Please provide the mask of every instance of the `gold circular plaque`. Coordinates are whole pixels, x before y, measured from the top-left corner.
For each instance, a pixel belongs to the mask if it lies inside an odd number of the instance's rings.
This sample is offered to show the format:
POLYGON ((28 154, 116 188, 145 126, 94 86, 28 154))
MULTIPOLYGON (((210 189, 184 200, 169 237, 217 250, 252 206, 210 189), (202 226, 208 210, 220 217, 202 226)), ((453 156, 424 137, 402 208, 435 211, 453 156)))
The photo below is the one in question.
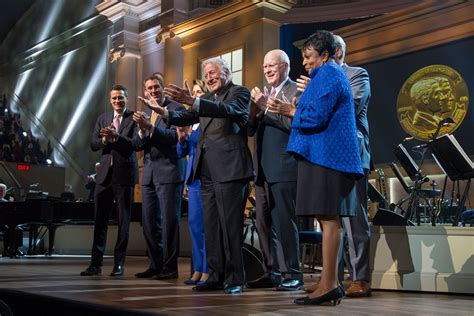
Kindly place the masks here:
POLYGON ((466 116, 468 104, 468 91, 466 83, 459 73, 450 67, 443 65, 430 65, 419 70, 412 74, 404 83, 399 93, 397 101, 397 116, 404 131, 415 138, 422 141, 427 141, 431 139, 439 126, 441 121, 447 118, 450 118, 455 122, 449 125, 442 126, 439 132, 439 136, 455 131, 460 125, 466 116))

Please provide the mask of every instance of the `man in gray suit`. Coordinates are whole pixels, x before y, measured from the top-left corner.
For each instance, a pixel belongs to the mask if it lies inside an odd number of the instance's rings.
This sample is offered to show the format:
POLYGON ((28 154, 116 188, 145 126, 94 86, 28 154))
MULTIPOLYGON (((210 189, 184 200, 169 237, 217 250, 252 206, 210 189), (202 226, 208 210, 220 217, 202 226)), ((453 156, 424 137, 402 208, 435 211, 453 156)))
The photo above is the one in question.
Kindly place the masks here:
POLYGON ((211 92, 195 98, 191 97, 188 90, 174 85, 167 86, 164 91, 168 99, 193 106, 188 111, 169 111, 152 100, 143 100, 148 106, 162 115, 168 123, 178 126, 187 126, 199 122, 200 130, 196 158, 193 165, 193 180, 199 177, 201 181, 201 191, 204 214, 206 253, 209 272, 209 279, 203 284, 198 284, 193 291, 212 291, 224 289, 224 293, 233 294, 242 292, 245 279, 242 256, 243 213, 248 192, 248 181, 254 177, 251 157, 247 142, 247 125, 250 103, 250 93, 246 88, 232 83, 232 73, 226 62, 218 57, 203 62, 202 67, 206 83, 210 86, 211 92))
POLYGON ((299 94, 296 83, 289 78, 290 65, 288 56, 283 50, 271 50, 264 56, 263 71, 270 88, 265 87, 263 92, 256 86, 251 92, 252 99, 251 112, 249 119, 249 136, 254 136, 254 166, 257 171, 256 183, 256 224, 263 255, 263 264, 264 276, 246 283, 249 288, 268 288, 275 287, 279 290, 300 290, 303 285, 303 275, 299 268, 299 242, 295 206, 297 171, 296 160, 286 152, 291 126, 291 118, 277 113, 267 112, 267 102, 271 99, 286 99, 291 100, 299 94))
POLYGON ((370 283, 371 281, 371 274, 369 262, 369 253, 370 231, 367 215, 367 200, 368 174, 373 168, 369 143, 369 130, 367 114, 369 101, 371 95, 370 88, 369 76, 366 70, 362 68, 348 66, 344 61, 346 46, 342 38, 338 35, 334 35, 336 46, 336 53, 335 60, 343 69, 350 82, 355 105, 357 130, 362 166, 366 175, 357 181, 357 191, 359 202, 360 203, 355 217, 342 217, 343 225, 346 232, 349 246, 349 254, 351 266, 351 276, 352 282, 350 286, 346 291, 346 296, 351 297, 363 297, 371 295, 370 283))

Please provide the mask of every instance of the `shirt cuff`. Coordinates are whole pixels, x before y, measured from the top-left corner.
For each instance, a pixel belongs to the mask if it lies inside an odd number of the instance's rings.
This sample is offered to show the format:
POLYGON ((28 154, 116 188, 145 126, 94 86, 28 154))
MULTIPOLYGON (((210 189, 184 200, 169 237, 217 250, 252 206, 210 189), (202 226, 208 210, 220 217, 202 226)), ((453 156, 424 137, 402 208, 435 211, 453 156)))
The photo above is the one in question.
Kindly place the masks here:
POLYGON ((163 110, 163 116, 162 114, 163 119, 168 120, 169 120, 169 112, 167 108, 165 107, 163 110))
POLYGON ((192 107, 195 111, 199 112, 200 104, 200 98, 198 97, 196 97, 194 102, 192 106, 192 107))

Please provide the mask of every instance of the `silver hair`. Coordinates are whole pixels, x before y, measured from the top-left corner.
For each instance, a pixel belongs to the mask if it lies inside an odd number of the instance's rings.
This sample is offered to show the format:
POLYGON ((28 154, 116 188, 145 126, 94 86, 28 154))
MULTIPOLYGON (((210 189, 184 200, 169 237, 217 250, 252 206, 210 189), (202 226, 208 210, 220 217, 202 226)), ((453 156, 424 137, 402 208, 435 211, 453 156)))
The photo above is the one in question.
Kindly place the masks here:
POLYGON ((228 84, 232 79, 232 72, 228 64, 224 59, 216 57, 217 58, 211 58, 206 60, 202 62, 201 69, 203 69, 209 64, 217 65, 221 71, 221 77, 225 82, 225 84, 228 84))
POLYGON ((336 49, 339 48, 341 48, 342 52, 342 55, 340 59, 341 64, 345 63, 344 62, 346 51, 346 45, 344 41, 341 36, 334 34, 333 35, 335 41, 336 47, 336 49))
POLYGON ((274 52, 278 53, 280 62, 286 63, 287 64, 287 68, 285 74, 285 78, 289 76, 290 70, 290 62, 289 57, 285 51, 279 49, 275 49, 268 52, 267 55, 270 53, 274 53, 274 52))

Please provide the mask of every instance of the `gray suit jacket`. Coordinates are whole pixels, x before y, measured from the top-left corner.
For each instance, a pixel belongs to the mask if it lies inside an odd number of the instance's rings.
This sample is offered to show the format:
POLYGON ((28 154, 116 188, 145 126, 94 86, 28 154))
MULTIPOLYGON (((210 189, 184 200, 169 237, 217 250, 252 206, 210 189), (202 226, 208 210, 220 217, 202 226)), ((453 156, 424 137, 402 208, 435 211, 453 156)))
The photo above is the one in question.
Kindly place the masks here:
MULTIPOLYGON (((254 165, 257 172, 257 176, 256 180, 257 184, 261 184, 265 181, 270 183, 281 182, 296 181, 297 177, 297 169, 296 160, 286 150, 291 129, 291 119, 280 114, 268 112, 265 115, 262 111, 257 114, 256 119, 249 121, 248 127, 249 136, 254 136, 254 165)), ((295 97, 297 97, 301 94, 297 90, 296 82, 289 79, 284 85, 276 97, 280 99, 284 96, 290 101, 295 97)))
POLYGON ((361 157, 362 167, 367 170, 373 170, 373 164, 369 142, 369 129, 367 113, 369 101, 371 96, 369 76, 367 71, 365 69, 358 67, 353 67, 343 64, 342 67, 349 80, 352 90, 356 114, 356 123, 358 132, 357 132, 361 157))

